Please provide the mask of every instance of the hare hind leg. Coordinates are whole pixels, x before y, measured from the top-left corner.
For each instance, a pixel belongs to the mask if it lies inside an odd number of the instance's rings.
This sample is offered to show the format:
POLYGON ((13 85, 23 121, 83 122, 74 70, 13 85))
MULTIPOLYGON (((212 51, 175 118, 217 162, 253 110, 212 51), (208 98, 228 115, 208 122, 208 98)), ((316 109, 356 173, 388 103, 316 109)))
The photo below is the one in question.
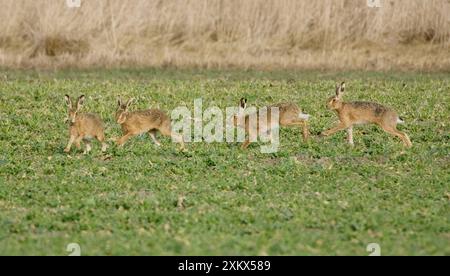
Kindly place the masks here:
MULTIPOLYGON (((256 142, 257 142, 258 138, 258 135, 259 131, 264 131, 257 127, 250 126, 245 129, 245 134, 249 136, 244 140, 244 141, 241 147, 241 149, 247 149, 251 143, 256 142)), ((272 135, 272 130, 270 129, 265 130, 268 132, 270 132, 270 135, 272 135)))
POLYGON ((97 134, 96 138, 102 145, 101 151, 104 152, 106 152, 108 146, 107 145, 105 141, 105 137, 104 133, 102 133, 98 135, 97 134))
POLYGON ((382 129, 386 132, 392 135, 399 137, 403 142, 406 147, 412 147, 412 143, 410 139, 406 133, 400 131, 394 126, 381 125, 382 129))
POLYGON ((92 149, 91 142, 92 141, 86 140, 85 141, 85 149, 83 153, 85 155, 90 153, 92 149))
POLYGON ((250 143, 250 138, 247 138, 244 142, 241 147, 243 149, 247 149, 251 142, 250 143))
POLYGON ((182 152, 185 148, 184 140, 182 136, 171 131, 171 127, 166 125, 166 126, 161 127, 159 130, 162 135, 167 136, 172 138, 172 140, 178 142, 176 143, 180 143, 180 150, 182 150, 182 152))
POLYGON ((157 140, 156 135, 157 131, 156 130, 152 130, 148 132, 149 134, 149 135, 155 144, 155 145, 159 147, 160 145, 161 147, 161 143, 157 140))
POLYGON ((81 143, 83 139, 84 135, 79 135, 75 140, 74 144, 75 144, 76 147, 79 151, 81 148, 81 143))
POLYGON ((306 120, 302 120, 298 119, 290 122, 285 123, 286 126, 302 126, 302 136, 305 142, 306 141, 308 140, 310 135, 308 123, 306 120))

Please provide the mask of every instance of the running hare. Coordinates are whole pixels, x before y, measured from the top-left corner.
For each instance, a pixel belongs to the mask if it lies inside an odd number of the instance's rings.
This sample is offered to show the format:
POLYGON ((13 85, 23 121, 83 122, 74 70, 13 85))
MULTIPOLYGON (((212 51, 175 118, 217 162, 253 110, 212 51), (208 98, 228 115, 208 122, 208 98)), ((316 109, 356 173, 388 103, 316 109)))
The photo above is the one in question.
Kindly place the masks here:
POLYGON ((171 119, 166 113, 158 109, 152 109, 130 112, 128 110, 134 99, 130 99, 127 103, 123 103, 120 98, 118 101, 118 108, 115 116, 117 123, 121 125, 123 134, 123 136, 117 140, 117 145, 121 146, 130 138, 147 132, 156 145, 160 147, 160 143, 156 138, 156 133, 159 131, 162 135, 171 137, 181 144, 181 150, 185 149, 183 137, 172 132, 171 127, 171 119))
POLYGON ((353 138, 353 126, 361 124, 376 124, 381 127, 384 131, 400 138, 406 147, 411 147, 412 143, 407 135, 396 128, 398 123, 399 124, 405 123, 399 117, 395 111, 378 103, 368 102, 362 102, 358 101, 354 102, 345 102, 341 100, 345 89, 345 82, 336 86, 336 95, 329 98, 327 102, 327 107, 336 112, 339 118, 340 122, 337 126, 326 131, 321 135, 325 136, 329 136, 339 131, 346 129, 348 134, 348 142, 350 145, 354 145, 353 138))
MULTIPOLYGON (((288 127, 293 126, 303 126, 303 138, 306 142, 309 137, 309 133, 307 121, 308 121, 311 115, 304 114, 301 110, 296 104, 292 103, 282 103, 274 105, 267 106, 267 124, 271 121, 272 112, 272 108, 278 108, 279 114, 279 125, 288 127)), ((244 142, 242 146, 243 149, 247 148, 251 142, 250 141, 251 136, 255 137, 260 132, 260 128, 264 126, 259 124, 259 112, 256 116, 257 120, 257 125, 255 126, 250 125, 251 121, 250 119, 250 115, 244 113, 247 106, 247 99, 241 98, 239 105, 239 110, 238 114, 233 116, 233 124, 240 127, 245 128, 245 132, 250 135, 244 142), (240 125, 240 122, 245 125, 240 125)), ((266 130, 262 130, 265 131, 270 132, 270 128, 266 130)))
POLYGON ((86 113, 80 113, 80 110, 84 103, 85 99, 84 95, 80 96, 77 101, 76 106, 73 105, 71 98, 67 95, 65 95, 65 100, 67 104, 68 108, 68 113, 69 117, 68 120, 70 124, 69 127, 69 132, 70 138, 67 146, 64 151, 66 153, 70 152, 72 144, 75 143, 75 145, 78 149, 82 148, 80 144, 83 139, 87 147, 85 148, 84 154, 90 153, 91 149, 91 144, 90 140, 95 138, 102 143, 102 152, 105 152, 107 148, 107 144, 105 143, 105 139, 103 122, 98 115, 94 114, 86 113))

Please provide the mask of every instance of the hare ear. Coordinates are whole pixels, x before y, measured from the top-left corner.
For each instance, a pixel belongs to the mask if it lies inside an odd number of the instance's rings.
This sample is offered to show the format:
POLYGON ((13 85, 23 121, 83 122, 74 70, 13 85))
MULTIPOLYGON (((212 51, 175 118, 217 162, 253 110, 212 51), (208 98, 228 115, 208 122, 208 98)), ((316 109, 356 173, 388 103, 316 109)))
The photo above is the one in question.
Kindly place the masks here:
POLYGON ((66 103, 66 105, 70 108, 72 108, 72 102, 69 95, 65 95, 65 98, 64 96, 66 103))
POLYGON ((340 98, 345 90, 345 82, 341 82, 343 83, 337 85, 336 88, 336 96, 340 98))
POLYGON ((247 105, 247 99, 243 98, 241 98, 240 101, 240 107, 243 109, 245 109, 247 105))
POLYGON ((120 97, 119 97, 117 101, 118 105, 118 107, 121 107, 122 105, 122 101, 120 97))
POLYGON ((126 105, 127 110, 135 100, 136 99, 132 98, 130 99, 129 99, 126 105))
POLYGON ((79 97, 77 103, 77 110, 80 110, 81 108, 84 104, 85 99, 85 95, 83 95, 79 97))
POLYGON ((341 88, 339 84, 337 84, 336 87, 336 96, 339 96, 340 94, 340 90, 341 88))

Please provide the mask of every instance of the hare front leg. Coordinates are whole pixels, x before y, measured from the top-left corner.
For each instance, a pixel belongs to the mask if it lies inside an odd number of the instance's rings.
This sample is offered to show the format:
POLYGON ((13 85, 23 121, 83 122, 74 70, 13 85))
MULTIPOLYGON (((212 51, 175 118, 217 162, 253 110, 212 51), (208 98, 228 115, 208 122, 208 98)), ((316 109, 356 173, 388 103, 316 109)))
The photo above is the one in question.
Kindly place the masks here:
POLYGON ((353 126, 351 126, 347 129, 348 139, 348 143, 352 146, 354 146, 353 135, 353 126))
POLYGON ((308 122, 307 121, 303 121, 302 128, 302 134, 304 141, 308 141, 310 133, 309 130, 308 122))
POLYGON ((336 127, 330 129, 322 133, 323 136, 329 136, 334 134, 339 131, 349 128, 349 126, 343 123, 339 123, 336 127))
POLYGON ((71 134, 68 144, 64 150, 65 153, 69 153, 71 149, 72 145, 74 142, 76 138, 76 136, 72 135, 71 134))
POLYGON ((129 139, 135 135, 131 133, 128 133, 122 137, 118 140, 117 141, 117 145, 119 146, 123 146, 124 143, 129 139))
POLYGON ((106 152, 106 151, 108 147, 107 143, 105 141, 105 135, 102 133, 96 136, 97 140, 101 143, 102 147, 101 150, 102 152, 106 152))

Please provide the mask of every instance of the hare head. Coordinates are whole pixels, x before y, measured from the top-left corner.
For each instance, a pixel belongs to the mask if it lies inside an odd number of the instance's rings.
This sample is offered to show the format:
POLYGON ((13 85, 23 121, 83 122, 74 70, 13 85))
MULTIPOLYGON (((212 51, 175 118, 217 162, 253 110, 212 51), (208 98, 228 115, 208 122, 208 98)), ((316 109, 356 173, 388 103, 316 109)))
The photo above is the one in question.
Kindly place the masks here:
POLYGON ((69 115, 68 120, 69 120, 71 124, 75 124, 77 117, 78 114, 80 110, 84 103, 85 97, 84 95, 80 96, 77 101, 76 105, 74 106, 71 99, 69 95, 65 95, 65 100, 68 107, 68 113, 69 115))
POLYGON ((336 110, 341 108, 342 104, 342 97, 344 93, 345 89, 345 82, 341 82, 343 83, 336 85, 336 95, 331 97, 327 100, 327 107, 332 110, 336 110))
POLYGON ((134 99, 129 99, 127 103, 123 103, 121 99, 119 97, 118 102, 118 109, 117 109, 115 118, 118 124, 122 124, 125 122, 129 111, 128 110, 131 104, 133 103, 134 99))

